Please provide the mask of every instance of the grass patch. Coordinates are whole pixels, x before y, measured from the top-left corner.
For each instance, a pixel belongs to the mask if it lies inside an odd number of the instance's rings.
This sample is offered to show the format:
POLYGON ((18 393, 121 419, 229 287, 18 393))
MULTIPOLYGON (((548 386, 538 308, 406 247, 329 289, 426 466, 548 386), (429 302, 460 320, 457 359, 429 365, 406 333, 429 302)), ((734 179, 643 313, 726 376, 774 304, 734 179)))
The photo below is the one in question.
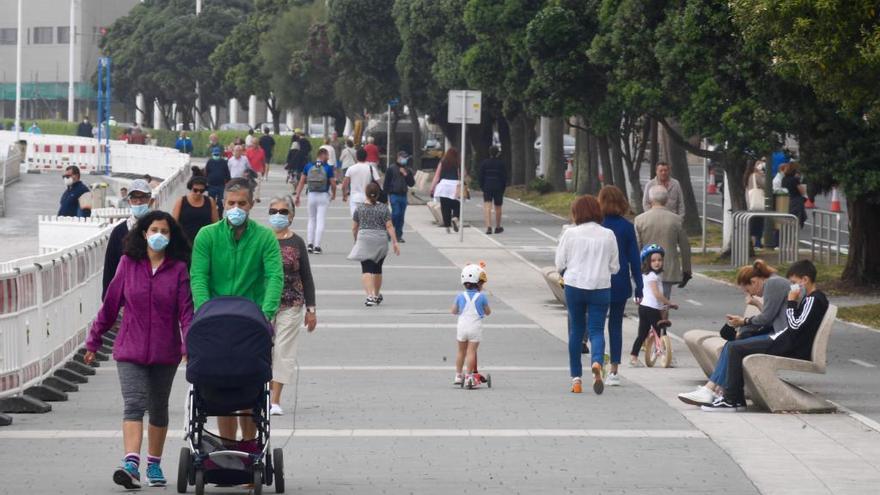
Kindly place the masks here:
MULTIPOLYGON (((707 222, 706 229, 706 245, 710 247, 721 247, 723 238, 722 225, 711 222, 707 222)), ((693 248, 698 248, 701 246, 702 236, 700 232, 698 234, 689 236, 690 246, 693 248)))
POLYGON ((563 217, 568 218, 572 202, 576 197, 575 193, 563 192, 553 192, 545 194, 540 194, 534 191, 528 190, 523 186, 513 186, 506 189, 505 195, 509 197, 563 217))
POLYGON ((880 304, 866 304, 866 305, 843 307, 838 308, 838 317, 848 321, 865 325, 875 328, 880 329, 880 304))

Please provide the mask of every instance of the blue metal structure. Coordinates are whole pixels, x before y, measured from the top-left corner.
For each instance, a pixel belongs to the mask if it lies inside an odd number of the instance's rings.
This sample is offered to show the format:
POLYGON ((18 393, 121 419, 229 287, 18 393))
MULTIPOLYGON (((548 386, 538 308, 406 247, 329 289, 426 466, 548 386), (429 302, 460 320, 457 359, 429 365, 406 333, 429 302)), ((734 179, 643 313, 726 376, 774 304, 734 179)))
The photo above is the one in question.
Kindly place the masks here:
POLYGON ((99 145, 103 140, 105 157, 104 166, 104 172, 107 176, 111 173, 110 152, 110 131, 111 91, 111 57, 100 57, 98 61, 98 95, 97 99, 98 105, 98 132, 97 137, 99 145))

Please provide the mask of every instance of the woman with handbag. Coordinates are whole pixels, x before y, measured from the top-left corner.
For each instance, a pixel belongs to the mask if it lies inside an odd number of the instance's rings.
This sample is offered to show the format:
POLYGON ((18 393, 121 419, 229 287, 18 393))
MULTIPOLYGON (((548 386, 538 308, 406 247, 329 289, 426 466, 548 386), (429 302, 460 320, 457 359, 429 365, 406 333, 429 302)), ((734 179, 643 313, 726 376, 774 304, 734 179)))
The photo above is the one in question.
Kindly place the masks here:
MULTIPOLYGON (((758 160, 754 164, 750 164, 745 175, 745 185, 748 211, 763 211, 766 209, 764 188, 766 163, 762 160, 758 160)), ((762 239, 764 227, 764 218, 754 218, 750 220, 750 235, 753 239, 755 249, 762 248, 762 239)))
POLYGON ((461 203, 460 198, 460 156, 457 148, 449 148, 441 160, 435 172, 431 190, 432 197, 439 198, 444 228, 449 232, 451 226, 457 233, 460 227, 459 220, 461 203))

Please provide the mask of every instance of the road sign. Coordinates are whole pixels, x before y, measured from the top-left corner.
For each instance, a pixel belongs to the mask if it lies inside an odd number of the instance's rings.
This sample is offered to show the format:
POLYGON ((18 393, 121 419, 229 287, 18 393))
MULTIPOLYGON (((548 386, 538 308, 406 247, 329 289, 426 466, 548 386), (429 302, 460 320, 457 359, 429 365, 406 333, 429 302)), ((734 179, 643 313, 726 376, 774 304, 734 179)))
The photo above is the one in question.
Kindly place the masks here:
POLYGON ((448 123, 456 123, 479 124, 481 121, 481 91, 461 90, 450 90, 448 94, 448 123))
POLYGON ((400 101, 399 98, 395 98, 397 97, 393 98, 388 101, 388 105, 391 107, 395 107, 399 105, 400 101))

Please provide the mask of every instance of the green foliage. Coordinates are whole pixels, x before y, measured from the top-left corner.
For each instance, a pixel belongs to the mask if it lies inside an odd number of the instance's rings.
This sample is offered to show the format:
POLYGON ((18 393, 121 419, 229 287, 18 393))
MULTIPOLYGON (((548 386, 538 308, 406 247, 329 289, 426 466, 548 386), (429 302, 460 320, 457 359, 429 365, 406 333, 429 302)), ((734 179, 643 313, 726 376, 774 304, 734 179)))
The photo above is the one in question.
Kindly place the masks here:
POLYGON ((538 177, 529 182, 528 187, 529 190, 536 192, 540 194, 545 194, 549 193, 553 191, 553 186, 543 178, 538 177))

